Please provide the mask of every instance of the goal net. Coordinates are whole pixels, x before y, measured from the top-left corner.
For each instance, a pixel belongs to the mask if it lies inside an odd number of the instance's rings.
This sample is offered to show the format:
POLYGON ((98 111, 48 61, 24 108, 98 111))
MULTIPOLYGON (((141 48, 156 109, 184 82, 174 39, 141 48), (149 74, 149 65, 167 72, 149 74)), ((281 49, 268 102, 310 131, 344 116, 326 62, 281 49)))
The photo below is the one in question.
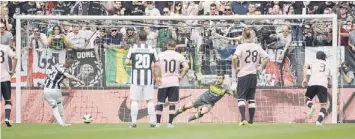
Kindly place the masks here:
MULTIPOLYGON (((305 89, 301 88, 303 64, 314 61, 316 51, 323 50, 328 56, 327 62, 336 66, 342 61, 341 47, 336 47, 336 39, 337 32, 333 29, 333 35, 325 36, 332 40, 316 47, 307 46, 305 28, 306 24, 325 25, 331 28, 335 25, 333 16, 327 15, 318 16, 314 15, 300 16, 262 16, 182 17, 145 17, 77 16, 18 16, 16 42, 17 46, 16 53, 21 56, 21 64, 16 75, 12 81, 14 89, 13 97, 16 102, 16 110, 15 114, 17 122, 30 123, 45 123, 54 121, 50 107, 44 100, 42 88, 47 74, 51 72, 54 65, 62 63, 69 55, 76 60, 70 70, 71 74, 85 81, 87 86, 83 87, 72 81, 73 90, 63 90, 63 102, 65 109, 65 120, 71 123, 79 123, 84 114, 92 114, 95 123, 113 123, 130 122, 130 103, 129 96, 130 72, 131 67, 124 64, 128 50, 138 39, 137 33, 144 30, 149 33, 147 43, 155 48, 158 54, 166 50, 166 45, 168 41, 174 40, 177 45, 176 51, 184 55, 190 66, 187 77, 181 81, 180 98, 180 104, 192 101, 207 89, 200 85, 215 79, 217 73, 225 74, 225 82, 235 89, 237 80, 236 74, 231 67, 231 57, 239 44, 243 42, 240 37, 245 28, 249 28, 255 43, 259 43, 267 52, 271 60, 264 71, 258 74, 258 86, 256 98, 257 111, 255 122, 291 123, 312 122, 316 119, 306 120, 307 109, 305 102, 305 89), (289 42, 289 46, 285 47, 289 42)), ((240 117, 236 99, 231 96, 226 96, 216 104, 212 111, 197 122, 217 123, 222 122, 240 122, 240 117)), ((329 102, 328 113, 324 121, 336 123, 339 118, 335 118, 340 112, 338 106, 340 101, 334 91, 338 92, 336 85, 329 89, 329 102)), ((143 123, 148 121, 145 103, 141 103, 138 118, 143 123)), ((199 109, 190 110, 175 120, 178 122, 182 122, 199 109)), ((164 106, 163 121, 167 121, 168 109, 164 106)), ((337 77, 337 72, 333 67, 332 72, 333 77, 337 77)), ((337 79, 333 78, 332 84, 337 84, 337 79)))

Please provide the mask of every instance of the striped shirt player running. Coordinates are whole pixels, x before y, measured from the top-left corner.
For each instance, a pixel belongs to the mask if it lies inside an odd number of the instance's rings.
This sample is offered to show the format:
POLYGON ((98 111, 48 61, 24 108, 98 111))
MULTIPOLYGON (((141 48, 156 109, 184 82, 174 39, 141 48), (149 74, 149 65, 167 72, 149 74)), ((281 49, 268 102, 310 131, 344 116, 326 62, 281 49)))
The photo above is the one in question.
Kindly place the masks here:
POLYGON ((323 125, 321 124, 324 118, 327 113, 326 109, 327 105, 327 101, 328 97, 327 92, 327 87, 331 76, 330 74, 330 70, 326 62, 326 54, 322 51, 318 51, 316 54, 316 59, 313 63, 304 65, 302 87, 307 87, 306 94, 305 93, 306 99, 306 104, 310 110, 308 114, 308 119, 312 119, 316 108, 312 101, 315 95, 317 95, 320 103, 321 105, 320 114, 319 112, 318 118, 315 124, 319 126, 323 125), (311 75, 308 83, 307 78, 307 72, 310 68, 311 72, 311 75))
POLYGON ((173 128, 175 126, 171 123, 173 122, 174 115, 176 108, 176 104, 178 103, 179 99, 179 89, 180 83, 179 83, 184 77, 187 73, 189 69, 189 66, 184 56, 181 54, 175 51, 176 47, 175 41, 169 41, 167 45, 167 51, 161 53, 159 56, 160 61, 162 66, 161 65, 162 71, 162 84, 159 86, 157 98, 159 104, 156 107, 157 127, 159 127, 160 126, 161 116, 166 99, 168 99, 169 109, 169 119, 168 126, 169 128, 173 128), (183 65, 183 70, 180 76, 180 73, 179 75, 181 65, 182 67, 183 65))
POLYGON ((249 125, 253 124, 253 122, 255 111, 255 96, 257 81, 257 72, 260 72, 266 65, 269 60, 267 53, 265 52, 259 44, 251 43, 251 36, 249 28, 245 28, 242 33, 242 36, 244 40, 243 44, 239 45, 238 46, 232 59, 232 64, 234 68, 238 75, 237 92, 235 97, 237 98, 239 110, 241 115, 241 121, 240 126, 245 125, 249 125), (249 115, 249 122, 246 121, 245 111, 246 107, 246 101, 248 101, 249 115), (258 67, 260 59, 263 59, 262 64, 258 67), (238 61, 240 64, 238 69, 238 61))
POLYGON ((63 65, 60 65, 52 66, 52 70, 50 74, 47 77, 44 83, 44 97, 45 99, 52 108, 54 117, 61 126, 68 126, 71 124, 66 124, 64 120, 64 110, 62 102, 62 96, 61 87, 62 85, 66 86, 66 88, 70 90, 71 88, 68 83, 63 81, 68 79, 65 78, 71 79, 78 82, 83 85, 85 85, 85 82, 80 80, 68 72, 68 68, 71 67, 74 61, 72 58, 68 58, 63 65))
MULTIPOLYGON (((10 122, 10 117, 12 105, 11 100, 11 83, 10 81, 12 76, 14 75, 17 64, 17 57, 16 55, 11 48, 7 45, 2 45, 1 43, 0 48, 0 60, 1 68, 0 66, 1 73, 0 71, 1 77, 0 76, 1 86, 1 93, 5 101, 5 125, 6 123, 7 127, 11 127, 12 126, 10 122), (9 69, 9 56, 12 60, 12 64, 13 66, 11 72, 9 69)), ((0 95, 0 99, 1 101, 1 97, 0 95)))
POLYGON ((158 57, 155 49, 154 49, 146 43, 147 39, 147 33, 143 30, 138 33, 139 42, 129 49, 125 63, 126 65, 132 64, 131 77, 130 93, 131 105, 131 116, 132 122, 130 128, 137 128, 138 103, 142 96, 143 96, 147 103, 149 118, 150 116, 150 127, 154 128, 156 124, 155 105, 153 102, 154 91, 153 76, 155 77, 155 80, 159 85, 161 77, 161 71, 158 57), (155 75, 152 74, 155 73, 155 75))

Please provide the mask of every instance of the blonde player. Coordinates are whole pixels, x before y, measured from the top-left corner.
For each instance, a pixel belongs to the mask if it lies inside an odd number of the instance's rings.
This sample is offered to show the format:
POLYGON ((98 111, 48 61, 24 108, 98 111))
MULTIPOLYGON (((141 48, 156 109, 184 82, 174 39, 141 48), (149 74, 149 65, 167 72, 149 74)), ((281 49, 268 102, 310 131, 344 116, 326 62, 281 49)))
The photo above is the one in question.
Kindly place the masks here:
MULTIPOLYGON (((11 76, 14 75, 17 64, 17 57, 16 55, 8 45, 2 45, 1 43, 0 48, 0 58, 1 68, 0 66, 1 74, 1 79, 0 77, 1 85, 1 93, 4 98, 5 102, 5 124, 8 126, 6 127, 11 127, 10 117, 12 105, 11 102, 11 84, 10 79, 11 81, 11 76), (12 64, 13 66, 11 72, 9 69, 9 57, 12 58, 12 64)), ((1 101, 1 96, 0 99, 1 101)))
POLYGON ((244 31, 242 35, 244 39, 244 43, 238 46, 234 55, 232 59, 232 63, 233 67, 238 73, 238 80, 236 97, 238 101, 238 105, 241 116, 242 117, 240 125, 244 125, 253 124, 253 122, 255 111, 255 94, 257 82, 257 72, 258 72, 265 68, 266 65, 269 60, 267 53, 265 52, 259 44, 251 43, 251 36, 249 31, 244 31), (245 111, 246 107, 246 101, 248 101, 249 115, 249 122, 246 121, 245 111), (258 63, 261 58, 263 58, 262 64, 258 68, 258 63), (238 68, 238 59, 240 62, 240 68, 238 68))
POLYGON ((162 75, 162 83, 159 87, 157 98, 158 100, 158 104, 156 107, 157 127, 159 127, 160 126, 161 116, 166 99, 168 99, 169 107, 169 120, 168 127, 173 129, 174 125, 172 124, 176 108, 176 104, 178 103, 179 99, 179 81, 184 78, 189 69, 189 66, 185 58, 181 53, 175 52, 176 45, 174 41, 169 41, 167 47, 168 51, 162 52, 159 56, 160 62, 162 66, 161 65, 162 75), (180 66, 183 66, 183 70, 180 76, 180 73, 179 75, 180 68, 180 66))
POLYGON ((316 94, 317 95, 320 103, 321 103, 321 107, 320 112, 318 118, 316 122, 316 125, 320 126, 324 118, 327 113, 326 109, 327 103, 327 86, 329 82, 330 76, 330 70, 326 63, 326 55, 323 51, 318 51, 316 54, 316 60, 311 64, 306 64, 304 65, 303 74, 303 79, 302 86, 307 88, 305 96, 306 96, 306 103, 310 110, 308 114, 308 119, 311 119, 313 116, 316 108, 312 101, 312 100, 316 94), (309 82, 307 80, 307 70, 311 68, 311 74, 309 82))

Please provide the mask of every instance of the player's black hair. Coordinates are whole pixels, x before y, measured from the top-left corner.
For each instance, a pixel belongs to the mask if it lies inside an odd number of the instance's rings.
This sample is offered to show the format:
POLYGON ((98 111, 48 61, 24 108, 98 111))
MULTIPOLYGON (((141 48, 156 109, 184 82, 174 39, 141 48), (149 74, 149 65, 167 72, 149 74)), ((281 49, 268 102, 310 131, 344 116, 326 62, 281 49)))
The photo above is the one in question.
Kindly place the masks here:
POLYGON ((316 54, 316 59, 323 60, 325 61, 326 59, 326 54, 322 51, 318 51, 316 54))
POLYGON ((217 76, 222 76, 224 80, 225 77, 224 74, 220 73, 218 73, 217 76))

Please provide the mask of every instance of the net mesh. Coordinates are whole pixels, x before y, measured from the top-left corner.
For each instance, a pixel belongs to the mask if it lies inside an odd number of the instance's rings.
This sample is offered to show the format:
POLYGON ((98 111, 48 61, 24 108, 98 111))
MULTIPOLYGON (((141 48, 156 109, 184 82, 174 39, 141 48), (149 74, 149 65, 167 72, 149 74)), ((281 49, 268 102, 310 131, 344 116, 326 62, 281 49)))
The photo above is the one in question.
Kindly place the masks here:
MULTIPOLYGON (((66 108, 66 120, 72 122, 80 122, 81 116, 85 114, 92 114, 95 119, 94 122, 104 123, 115 122, 130 122, 129 96, 130 66, 123 64, 129 49, 138 39, 137 32, 144 30, 149 32, 147 43, 155 47, 158 54, 166 50, 167 41, 175 40, 177 44, 177 51, 184 55, 190 66, 187 77, 181 81, 180 99, 182 104, 193 100, 206 90, 201 84, 215 79, 216 74, 221 73, 226 75, 226 82, 235 88, 237 80, 236 74, 231 67, 231 58, 235 50, 243 41, 240 37, 245 28, 249 28, 255 43, 259 43, 267 52, 271 60, 265 69, 258 76, 258 88, 256 98, 257 109, 256 122, 311 122, 305 119, 308 110, 305 106, 304 89, 299 88, 302 81, 302 68, 307 58, 306 53, 315 55, 316 50, 331 51, 331 35, 328 29, 332 26, 326 21, 308 21, 301 19, 297 20, 256 20, 186 21, 182 20, 162 21, 155 20, 147 21, 140 20, 134 21, 119 21, 111 20, 99 21, 89 20, 83 21, 75 20, 61 21, 57 20, 49 21, 30 21, 23 22, 22 41, 22 48, 21 83, 24 88, 23 117, 23 122, 45 122, 54 121, 49 107, 43 99, 41 88, 47 74, 52 70, 52 66, 64 62, 66 57, 71 56, 76 60, 70 70, 73 75, 85 81, 88 86, 84 87, 80 86, 76 82, 70 81, 75 90, 71 91, 64 90, 63 104, 66 108), (307 28, 310 24, 317 29, 313 40, 310 42, 307 28), (287 43, 291 44, 288 49, 284 49, 287 43)), ((234 122, 240 120, 236 101, 232 96, 227 96, 218 102, 213 110, 198 122, 234 122)), ((182 122, 189 116, 197 111, 197 109, 188 112, 179 118, 176 122, 182 122)), ((142 111, 138 117, 143 121, 148 121, 146 111, 142 111)), ((168 109, 164 111, 163 120, 167 120, 168 109)), ((331 121, 329 115, 326 121, 331 121)), ((143 103, 141 109, 146 108, 143 103)))

